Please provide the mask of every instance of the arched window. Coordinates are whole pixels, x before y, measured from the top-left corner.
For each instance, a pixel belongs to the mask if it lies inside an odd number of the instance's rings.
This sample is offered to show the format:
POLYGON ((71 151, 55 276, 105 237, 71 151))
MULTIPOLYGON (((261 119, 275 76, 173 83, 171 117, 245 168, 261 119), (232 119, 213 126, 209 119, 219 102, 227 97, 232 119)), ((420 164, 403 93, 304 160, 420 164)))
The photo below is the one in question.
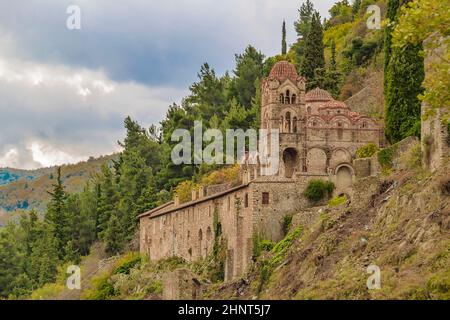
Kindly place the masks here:
POLYGON ((285 126, 286 132, 289 133, 291 132, 291 116, 290 112, 288 112, 286 113, 285 126))
POLYGON ((314 120, 312 124, 314 128, 315 127, 317 126, 317 122, 315 121, 314 120))
POLYGON ((365 122, 362 123, 362 128, 366 128, 367 127, 367 123, 365 122))
POLYGON ((310 114, 311 114, 311 107, 307 107, 307 113, 310 114))
POLYGON ((290 104, 290 91, 288 90, 286 91, 285 102, 286 104, 290 104))
POLYGON ((291 103, 294 104, 296 103, 296 96, 297 95, 293 94, 291 99, 291 103))
POLYGON ((293 132, 296 133, 297 133, 297 117, 294 117, 293 120, 293 132))
POLYGON ((342 122, 339 121, 338 124, 338 139, 341 140, 342 140, 343 136, 342 122))
POLYGON ((284 95, 281 93, 279 97, 280 102, 283 103, 284 103, 284 95))

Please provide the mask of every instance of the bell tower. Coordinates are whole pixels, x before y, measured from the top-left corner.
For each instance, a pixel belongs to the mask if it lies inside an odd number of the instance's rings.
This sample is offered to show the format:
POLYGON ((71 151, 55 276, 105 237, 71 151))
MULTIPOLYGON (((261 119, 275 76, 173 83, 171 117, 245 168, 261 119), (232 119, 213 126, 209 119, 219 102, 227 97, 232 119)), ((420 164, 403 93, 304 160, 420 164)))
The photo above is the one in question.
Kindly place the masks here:
POLYGON ((279 129, 281 133, 296 133, 299 129, 299 122, 302 117, 304 112, 305 100, 305 79, 298 75, 294 65, 286 61, 280 61, 274 65, 268 77, 262 80, 262 88, 261 128, 265 129, 279 129))
POLYGON ((298 171, 301 166, 304 151, 303 143, 305 139, 305 79, 298 74, 294 65, 286 61, 280 61, 273 66, 268 77, 263 79, 262 84, 261 128, 270 130, 279 129, 280 144, 279 148, 280 152, 280 168, 279 175, 284 175, 290 178, 296 170, 298 171), (282 164, 290 163, 289 168, 282 164))

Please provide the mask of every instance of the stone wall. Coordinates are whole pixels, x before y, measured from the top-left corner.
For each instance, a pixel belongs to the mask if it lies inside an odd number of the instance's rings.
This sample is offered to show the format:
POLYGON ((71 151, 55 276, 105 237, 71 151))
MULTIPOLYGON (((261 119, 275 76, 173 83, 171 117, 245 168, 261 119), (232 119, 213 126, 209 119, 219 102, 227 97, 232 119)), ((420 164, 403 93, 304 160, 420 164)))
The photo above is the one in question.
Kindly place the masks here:
POLYGON ((237 275, 241 274, 251 260, 252 244, 252 213, 250 205, 253 201, 249 186, 244 185, 225 192, 186 203, 177 207, 171 207, 168 211, 156 212, 149 216, 140 218, 140 247, 141 253, 147 254, 152 261, 173 256, 179 256, 188 261, 194 261, 204 258, 212 252, 215 239, 215 222, 220 223, 223 238, 226 242, 227 258, 225 273, 227 279, 231 279, 237 275))
POLYGON ((201 298, 201 284, 196 277, 190 270, 186 269, 176 269, 178 270, 164 274, 162 278, 162 283, 163 287, 162 298, 165 300, 197 300, 201 298))

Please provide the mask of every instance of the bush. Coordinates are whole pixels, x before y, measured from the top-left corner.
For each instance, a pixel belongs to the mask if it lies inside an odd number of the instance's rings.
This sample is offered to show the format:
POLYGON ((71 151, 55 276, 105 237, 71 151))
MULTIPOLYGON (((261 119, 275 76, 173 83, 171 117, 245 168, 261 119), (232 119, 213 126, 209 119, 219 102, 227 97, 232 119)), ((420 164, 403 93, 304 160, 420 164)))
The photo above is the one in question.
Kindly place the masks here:
POLYGON ((265 251, 268 252, 272 250, 275 244, 275 243, 269 240, 265 239, 264 240, 262 235, 258 233, 253 233, 253 257, 254 259, 260 256, 261 252, 265 251))
POLYGON ((139 254, 133 253, 129 253, 122 258, 118 261, 117 266, 114 271, 113 274, 129 274, 131 269, 132 269, 141 263, 141 258, 139 254))
POLYGON ((392 146, 387 148, 386 148, 379 151, 378 154, 378 160, 380 164, 383 169, 388 169, 392 168, 395 150, 394 146, 392 146))
POLYGON ((94 286, 93 290, 88 290, 84 298, 88 300, 107 300, 113 298, 116 294, 114 287, 110 280, 110 274, 107 272, 91 280, 94 286))
POLYGON ((373 156, 379 149, 375 144, 371 143, 368 144, 360 148, 356 151, 356 154, 358 158, 368 158, 373 156))
POLYGON ((341 196, 336 197, 332 199, 328 202, 328 205, 330 208, 338 206, 343 204, 347 201, 347 197, 345 195, 341 195, 341 196))
POLYGON ((308 184, 304 192, 304 196, 310 201, 314 203, 318 202, 323 199, 327 197, 330 197, 335 187, 333 183, 329 181, 325 181, 318 179, 320 180, 311 180, 308 184))
POLYGON ((286 236, 288 233, 292 225, 293 214, 288 214, 283 217, 281 222, 282 228, 283 236, 286 236))

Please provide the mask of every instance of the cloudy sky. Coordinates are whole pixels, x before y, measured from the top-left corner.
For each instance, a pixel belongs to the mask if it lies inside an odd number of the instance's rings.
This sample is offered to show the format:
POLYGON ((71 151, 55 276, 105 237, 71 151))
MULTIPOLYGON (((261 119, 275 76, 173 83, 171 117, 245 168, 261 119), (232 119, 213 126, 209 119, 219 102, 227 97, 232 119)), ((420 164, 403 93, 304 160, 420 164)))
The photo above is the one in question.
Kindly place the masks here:
MULTIPOLYGON (((97 156, 118 151, 117 140, 124 138, 123 119, 129 114, 145 128, 162 120, 169 104, 180 101, 186 94, 188 86, 193 82, 202 63, 207 62, 220 74, 233 69, 235 53, 241 53, 249 43, 269 56, 280 52, 280 25, 285 18, 288 28, 288 42, 292 43, 295 38, 293 26, 301 0, 163 0, 24 0, 4 1, 0 1, 0 167, 11 167, 29 169, 84 160, 91 156, 97 156), (69 5, 78 5, 81 10, 81 30, 69 30, 66 26, 69 5)), ((314 5, 325 17, 334 0, 315 0, 314 5)))

